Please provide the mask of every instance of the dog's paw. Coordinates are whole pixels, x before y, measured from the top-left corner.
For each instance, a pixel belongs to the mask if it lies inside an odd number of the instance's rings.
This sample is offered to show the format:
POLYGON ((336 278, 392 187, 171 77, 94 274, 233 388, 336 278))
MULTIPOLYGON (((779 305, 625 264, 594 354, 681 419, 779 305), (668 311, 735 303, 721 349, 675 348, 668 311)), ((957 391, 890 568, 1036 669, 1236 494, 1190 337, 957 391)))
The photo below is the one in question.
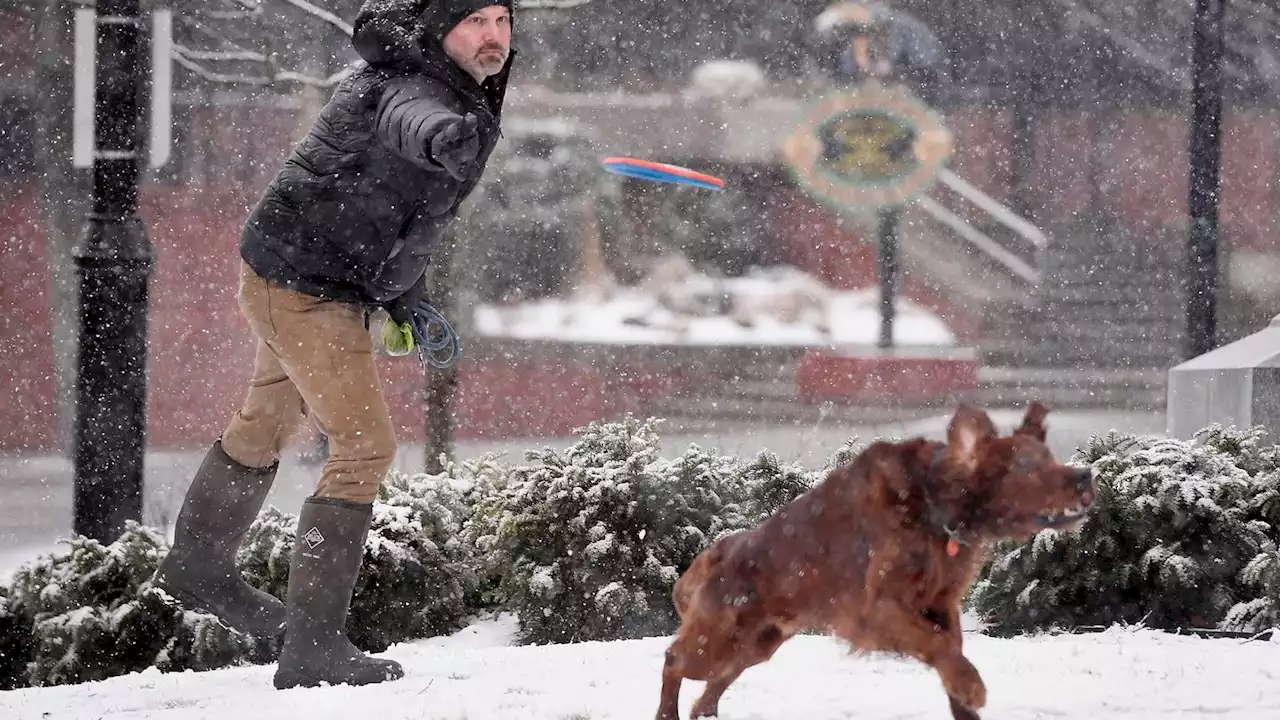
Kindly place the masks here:
POLYGON ((699 701, 695 703, 691 710, 690 719, 695 720, 703 718, 715 718, 719 716, 718 705, 718 700, 714 702, 705 702, 699 701))
POLYGON ((949 701, 953 720, 981 720, 978 713, 965 707, 956 699, 953 696, 949 701))
POLYGON ((984 684, 976 668, 965 657, 960 657, 950 665, 943 677, 944 687, 949 695, 964 707, 974 711, 980 710, 985 706, 987 698, 987 692, 984 684))

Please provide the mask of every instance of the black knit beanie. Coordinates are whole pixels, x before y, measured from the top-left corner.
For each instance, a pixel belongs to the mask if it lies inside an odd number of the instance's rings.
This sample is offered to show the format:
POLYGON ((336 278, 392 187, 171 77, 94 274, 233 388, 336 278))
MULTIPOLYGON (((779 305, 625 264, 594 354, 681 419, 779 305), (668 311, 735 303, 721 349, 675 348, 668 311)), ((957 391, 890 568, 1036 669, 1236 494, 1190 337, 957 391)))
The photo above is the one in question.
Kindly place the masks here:
POLYGON ((428 0, 427 6, 422 13, 421 20, 425 36, 441 41, 461 21, 475 12, 486 7, 497 5, 505 7, 514 15, 513 0, 428 0))

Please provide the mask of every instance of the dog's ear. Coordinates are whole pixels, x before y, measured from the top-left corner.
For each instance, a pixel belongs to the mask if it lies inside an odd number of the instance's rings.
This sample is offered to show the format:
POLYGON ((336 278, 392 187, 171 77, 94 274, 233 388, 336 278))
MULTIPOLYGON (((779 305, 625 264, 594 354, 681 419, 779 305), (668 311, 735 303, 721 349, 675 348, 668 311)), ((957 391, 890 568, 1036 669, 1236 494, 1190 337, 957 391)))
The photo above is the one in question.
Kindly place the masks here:
POLYGON ((1049 409, 1043 404, 1037 401, 1029 404, 1021 424, 1014 433, 1030 436, 1043 443, 1046 438, 1046 429, 1044 422, 1049 409))
POLYGON ((996 428, 985 411, 963 404, 957 410, 948 428, 948 444, 947 459, 950 466, 968 473, 975 471, 982 461, 982 453, 986 445, 996 438, 996 428))

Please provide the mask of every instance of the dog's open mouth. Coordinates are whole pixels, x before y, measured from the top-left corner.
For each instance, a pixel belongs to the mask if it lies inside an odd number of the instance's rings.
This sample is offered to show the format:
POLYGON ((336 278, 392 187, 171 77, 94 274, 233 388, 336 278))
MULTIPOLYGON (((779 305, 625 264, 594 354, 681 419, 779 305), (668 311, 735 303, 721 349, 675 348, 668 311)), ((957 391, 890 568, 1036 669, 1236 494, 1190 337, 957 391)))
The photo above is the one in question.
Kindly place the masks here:
POLYGON ((1044 527, 1053 528, 1068 526, 1076 523, 1083 517, 1092 503, 1092 497, 1086 496, 1076 505, 1041 513, 1033 516, 1033 520, 1044 527))

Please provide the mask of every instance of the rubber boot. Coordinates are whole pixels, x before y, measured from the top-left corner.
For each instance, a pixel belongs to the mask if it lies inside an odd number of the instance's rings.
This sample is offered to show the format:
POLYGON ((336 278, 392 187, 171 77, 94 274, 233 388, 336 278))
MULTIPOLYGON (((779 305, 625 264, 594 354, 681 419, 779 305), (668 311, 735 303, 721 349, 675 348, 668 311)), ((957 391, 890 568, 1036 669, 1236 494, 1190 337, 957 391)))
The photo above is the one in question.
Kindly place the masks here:
POLYGON ((274 679, 275 688, 313 687, 326 683, 332 685, 364 685, 398 679, 404 676, 402 665, 393 661, 377 659, 364 654, 350 642, 345 632, 353 590, 362 562, 365 539, 371 523, 372 505, 312 496, 305 501, 300 513, 288 587, 286 634, 274 679))
POLYGON ((266 468, 252 468, 237 463, 224 452, 220 440, 214 443, 196 474, 177 519, 174 544, 159 566, 153 579, 153 585, 165 591, 187 609, 212 614, 236 630, 259 637, 272 638, 282 633, 285 616, 284 605, 280 600, 247 584, 236 566, 235 557, 245 534, 258 514, 275 479, 278 463, 266 468))

